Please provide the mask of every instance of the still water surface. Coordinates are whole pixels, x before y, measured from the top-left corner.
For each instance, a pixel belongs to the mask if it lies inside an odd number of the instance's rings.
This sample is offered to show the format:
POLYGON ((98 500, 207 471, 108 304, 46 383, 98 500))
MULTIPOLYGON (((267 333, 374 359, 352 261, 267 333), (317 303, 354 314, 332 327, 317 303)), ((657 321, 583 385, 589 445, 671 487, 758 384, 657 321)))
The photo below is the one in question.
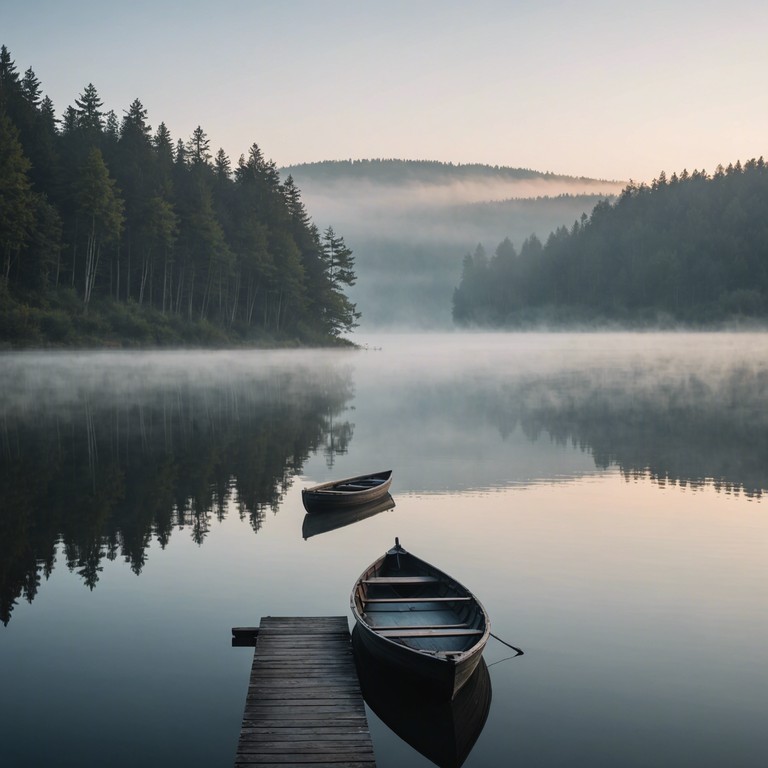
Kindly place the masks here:
MULTIPOLYGON (((763 766, 768 749, 765 714, 768 709, 768 521, 764 497, 768 484, 768 337, 758 334, 454 335, 365 337, 362 352, 309 352, 4 354, 0 359, 0 676, 0 764, 11 766, 227 766, 234 761, 252 651, 230 646, 230 627, 257 624, 262 615, 347 615, 352 582, 394 540, 458 578, 479 596, 491 616, 493 633, 526 651, 518 657, 492 638, 485 652, 492 692, 490 710, 464 766, 763 766), (327 479, 392 467, 394 508, 359 522, 304 538, 301 488, 327 479)), ((369 711, 378 766, 428 766, 433 764, 369 711)))

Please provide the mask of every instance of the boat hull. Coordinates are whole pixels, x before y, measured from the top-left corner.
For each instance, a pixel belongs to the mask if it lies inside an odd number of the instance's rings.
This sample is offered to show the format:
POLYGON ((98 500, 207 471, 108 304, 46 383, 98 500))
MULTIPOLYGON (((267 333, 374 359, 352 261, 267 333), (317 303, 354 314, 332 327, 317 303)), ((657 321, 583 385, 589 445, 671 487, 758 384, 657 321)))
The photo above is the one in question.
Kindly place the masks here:
POLYGON ((485 644, 479 645, 471 655, 459 661, 423 656, 403 646, 388 642, 364 623, 357 622, 360 632, 360 640, 369 652, 381 662, 396 671, 408 674, 427 686, 434 696, 443 699, 453 699, 471 677, 481 660, 485 644))
POLYGON ((371 504, 386 497, 390 489, 392 478, 392 470, 382 472, 358 476, 330 482, 302 490, 302 500, 307 513, 326 512, 342 508, 346 509, 371 504))

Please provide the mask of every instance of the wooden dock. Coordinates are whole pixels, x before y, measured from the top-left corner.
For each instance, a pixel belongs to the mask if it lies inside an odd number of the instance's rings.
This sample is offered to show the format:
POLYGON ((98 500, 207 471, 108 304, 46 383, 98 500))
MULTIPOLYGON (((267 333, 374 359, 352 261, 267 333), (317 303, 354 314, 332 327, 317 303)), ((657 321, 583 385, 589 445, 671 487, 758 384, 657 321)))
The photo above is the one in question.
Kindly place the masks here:
POLYGON ((263 617, 258 629, 233 629, 233 644, 244 644, 249 635, 255 638, 255 651, 235 765, 283 768, 294 765, 304 768, 375 768, 375 760, 362 696, 353 658, 347 618, 341 617, 263 617))

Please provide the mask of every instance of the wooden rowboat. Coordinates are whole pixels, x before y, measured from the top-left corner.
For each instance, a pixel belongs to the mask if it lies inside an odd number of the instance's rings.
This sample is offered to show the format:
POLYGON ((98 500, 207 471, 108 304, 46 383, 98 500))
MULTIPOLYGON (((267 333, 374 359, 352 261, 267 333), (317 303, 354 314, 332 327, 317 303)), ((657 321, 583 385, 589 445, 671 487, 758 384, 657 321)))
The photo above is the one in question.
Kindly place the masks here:
POLYGON ((392 469, 381 472, 358 476, 325 483, 308 488, 302 490, 302 500, 306 510, 310 513, 343 507, 348 507, 371 503, 383 497, 388 493, 392 478, 392 469))
POLYGON ((351 597, 351 608, 360 632, 361 640, 372 654, 381 661, 429 686, 436 695, 452 699, 470 677, 480 661, 490 633, 490 623, 486 612, 479 600, 464 586, 434 566, 407 552, 395 539, 395 546, 366 569, 355 583, 351 597))

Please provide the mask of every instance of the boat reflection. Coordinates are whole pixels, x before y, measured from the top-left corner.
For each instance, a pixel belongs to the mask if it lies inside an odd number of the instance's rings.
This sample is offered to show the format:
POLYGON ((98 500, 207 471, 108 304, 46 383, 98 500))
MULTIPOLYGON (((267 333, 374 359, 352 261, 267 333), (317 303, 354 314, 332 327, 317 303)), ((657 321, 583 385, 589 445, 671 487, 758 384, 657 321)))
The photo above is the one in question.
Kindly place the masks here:
POLYGON ((358 522, 395 507, 395 501, 388 492, 384 497, 368 503, 345 508, 329 509, 320 513, 306 514, 302 526, 302 535, 305 540, 313 536, 324 533, 358 522))
POLYGON ((363 697, 370 708, 393 732, 426 758, 442 768, 458 768, 465 762, 483 729, 490 709, 492 694, 490 676, 486 662, 482 659, 472 676, 451 701, 432 696, 407 676, 399 675, 390 666, 385 666, 370 654, 361 639, 359 630, 356 625, 352 632, 352 645, 363 697))

